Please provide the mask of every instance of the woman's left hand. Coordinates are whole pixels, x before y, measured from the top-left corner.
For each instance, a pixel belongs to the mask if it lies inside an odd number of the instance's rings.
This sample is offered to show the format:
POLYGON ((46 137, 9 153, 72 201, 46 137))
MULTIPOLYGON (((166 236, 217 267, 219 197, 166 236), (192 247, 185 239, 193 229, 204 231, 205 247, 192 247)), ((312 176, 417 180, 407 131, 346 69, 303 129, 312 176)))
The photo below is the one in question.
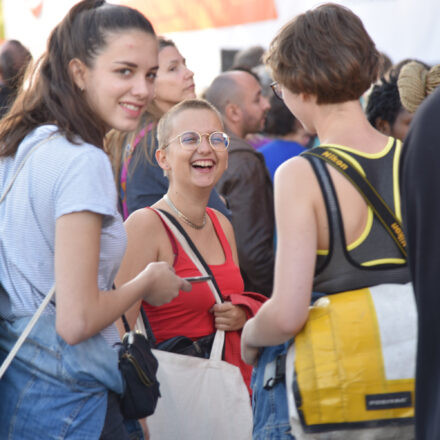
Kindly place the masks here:
POLYGON ((215 327, 217 330, 232 331, 240 330, 244 325, 247 319, 246 313, 243 307, 235 305, 229 302, 225 302, 221 304, 216 304, 212 307, 211 311, 214 315, 215 323, 215 327))

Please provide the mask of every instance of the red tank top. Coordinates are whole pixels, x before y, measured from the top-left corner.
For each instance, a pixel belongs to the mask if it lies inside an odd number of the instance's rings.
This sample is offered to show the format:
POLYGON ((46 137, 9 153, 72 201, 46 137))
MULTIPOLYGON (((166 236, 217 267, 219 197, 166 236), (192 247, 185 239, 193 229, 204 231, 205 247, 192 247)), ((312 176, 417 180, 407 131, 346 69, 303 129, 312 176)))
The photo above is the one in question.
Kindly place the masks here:
MULTIPOLYGON (((190 292, 180 291, 178 296, 168 304, 156 307, 143 302, 143 307, 147 314, 149 321, 158 343, 175 336, 181 335, 196 339, 214 332, 214 320, 210 310, 215 303, 212 292, 206 283, 194 283, 190 292)), ((211 220, 225 256, 225 260, 223 264, 209 266, 221 291, 223 295, 243 293, 244 285, 239 268, 233 260, 231 248, 216 215, 209 207, 205 209, 211 220)), ((173 267, 178 275, 182 277, 202 275, 175 238, 171 231, 161 219, 170 239, 175 256, 173 267)))

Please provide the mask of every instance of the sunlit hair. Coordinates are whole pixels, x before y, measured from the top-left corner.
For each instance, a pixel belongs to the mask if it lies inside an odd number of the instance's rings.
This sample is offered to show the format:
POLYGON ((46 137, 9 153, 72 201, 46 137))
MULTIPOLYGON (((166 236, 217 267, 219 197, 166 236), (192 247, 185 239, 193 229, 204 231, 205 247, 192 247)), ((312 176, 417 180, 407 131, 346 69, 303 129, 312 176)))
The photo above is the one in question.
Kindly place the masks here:
MULTIPOLYGON (((185 111, 194 110, 207 110, 213 112, 217 117, 221 126, 222 130, 224 130, 224 125, 222 117, 219 111, 214 106, 204 99, 187 99, 175 105, 162 116, 157 127, 158 149, 164 150, 167 147, 173 131, 173 124, 174 120, 177 116, 185 111)), ((163 170, 164 176, 170 179, 170 174, 168 170, 163 170)))
POLYGON ((348 9, 336 4, 328 3, 299 15, 282 28, 271 44, 265 59, 272 71, 273 78, 293 93, 305 93, 316 96, 318 104, 337 103, 358 99, 377 78, 380 55, 358 16, 348 9))
POLYGON ((188 99, 179 103, 166 112, 160 120, 158 125, 157 132, 159 149, 164 149, 168 145, 173 129, 173 123, 175 118, 184 111, 193 110, 207 110, 213 112, 219 120, 222 130, 224 130, 224 126, 221 114, 219 112, 214 106, 204 99, 188 99))
POLYGON ((28 87, 20 93, 10 112, 0 123, 0 156, 7 156, 15 154, 19 144, 26 135, 37 126, 48 123, 56 124, 59 131, 72 143, 78 142, 77 135, 84 141, 101 148, 106 130, 104 123, 89 106, 86 99, 74 82, 69 71, 69 62, 76 58, 83 62, 88 68, 93 68, 96 57, 105 50, 110 34, 133 30, 143 31, 155 36, 152 25, 140 12, 128 7, 107 4, 102 0, 84 0, 72 7, 66 16, 54 29, 49 37, 46 51, 34 66, 27 81, 28 87))
POLYGON ((397 83, 402 104, 409 112, 414 113, 425 98, 435 90, 440 84, 440 64, 429 68, 423 63, 417 61, 413 61, 404 65, 400 71, 397 83))

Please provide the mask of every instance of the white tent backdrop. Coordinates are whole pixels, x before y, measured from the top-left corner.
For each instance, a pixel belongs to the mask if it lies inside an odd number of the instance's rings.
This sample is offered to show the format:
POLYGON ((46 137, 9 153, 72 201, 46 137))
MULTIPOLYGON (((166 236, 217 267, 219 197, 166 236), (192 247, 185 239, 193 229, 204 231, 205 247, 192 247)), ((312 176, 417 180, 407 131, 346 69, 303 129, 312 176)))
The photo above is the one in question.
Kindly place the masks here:
MULTIPOLYGON (((383 51, 395 62, 411 57, 433 64, 440 62, 440 27, 437 22, 440 15, 440 0, 343 0, 334 2, 347 6, 360 16, 366 28, 376 43, 379 50, 383 51)), ((220 49, 240 49, 255 45, 268 46, 271 40, 281 26, 296 15, 323 2, 312 0, 275 0, 279 19, 237 26, 173 33, 166 35, 173 39, 187 60, 187 64, 196 74, 195 78, 199 93, 220 71, 220 49)), ((42 3, 41 0, 3 0, 6 38, 14 38, 23 42, 36 57, 44 50, 47 37, 53 27, 76 1, 72 0, 44 0, 40 16, 37 20, 32 13, 31 8, 42 3)), ((223 0, 211 0, 220 2, 223 0)))

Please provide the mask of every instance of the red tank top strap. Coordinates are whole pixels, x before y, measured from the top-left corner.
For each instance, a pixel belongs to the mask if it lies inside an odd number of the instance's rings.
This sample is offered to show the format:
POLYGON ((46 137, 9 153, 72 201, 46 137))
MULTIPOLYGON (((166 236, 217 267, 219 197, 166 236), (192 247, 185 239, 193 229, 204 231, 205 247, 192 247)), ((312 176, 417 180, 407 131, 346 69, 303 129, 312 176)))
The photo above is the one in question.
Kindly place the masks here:
POLYGON ((230 245, 225 235, 222 227, 215 212, 211 208, 207 207, 206 209, 207 213, 211 220, 224 252, 225 256, 225 262, 229 262, 233 259, 230 245))
POLYGON ((169 228, 155 208, 150 207, 146 207, 145 209, 149 209, 153 211, 158 216, 164 227, 170 240, 174 256, 174 265, 176 261, 178 256, 178 245, 176 240, 173 234, 169 228))

